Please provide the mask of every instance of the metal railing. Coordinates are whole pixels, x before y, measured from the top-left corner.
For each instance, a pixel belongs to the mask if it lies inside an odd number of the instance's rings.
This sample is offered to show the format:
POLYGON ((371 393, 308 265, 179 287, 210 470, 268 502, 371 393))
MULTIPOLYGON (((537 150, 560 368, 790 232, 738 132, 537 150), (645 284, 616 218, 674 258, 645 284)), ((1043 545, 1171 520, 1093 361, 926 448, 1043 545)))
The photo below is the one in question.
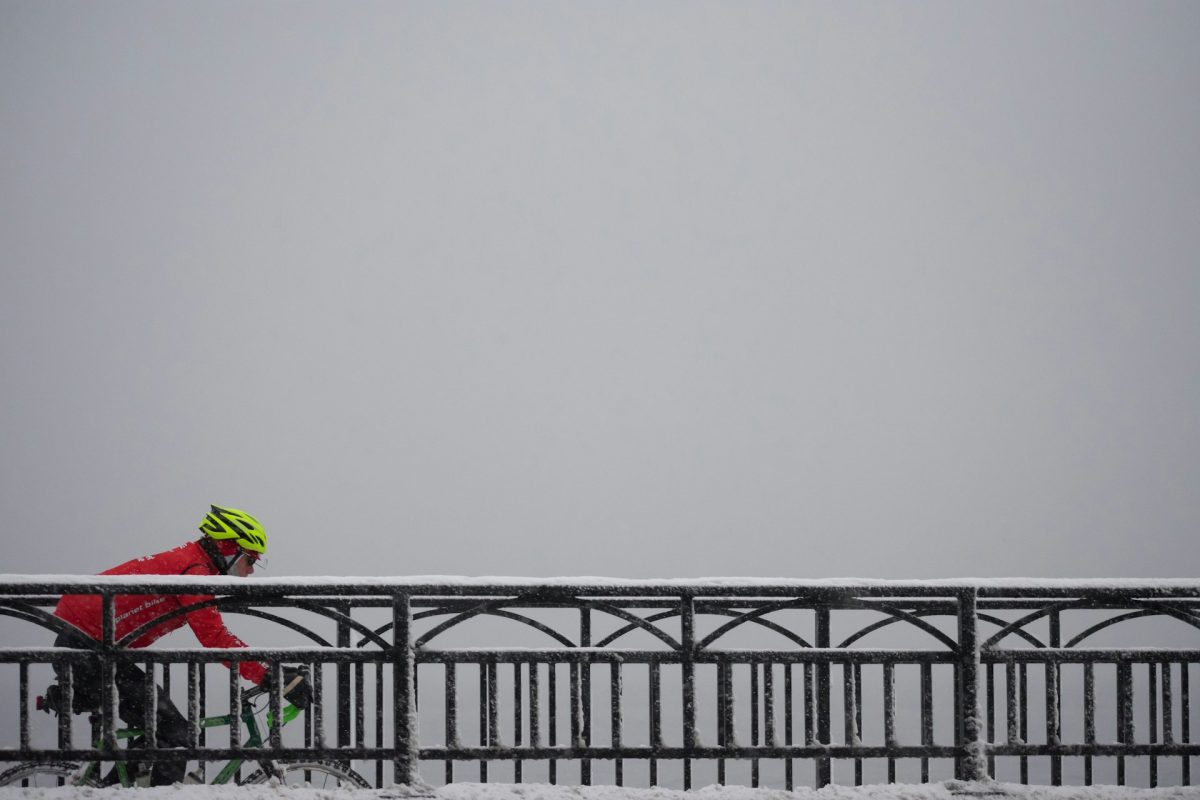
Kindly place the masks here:
MULTIPOLYGON (((1053 783, 1129 782, 1135 764, 1139 782, 1188 784, 1200 745, 1192 741, 1191 679, 1200 660, 1200 581, 675 581, 293 580, 0 576, 0 617, 7 646, 0 650, 0 693, 15 680, 20 707, 9 710, 19 744, 0 749, 0 761, 158 760, 251 758, 354 762, 378 784, 460 779, 670 785, 718 782, 780 785, 876 782, 938 778, 1029 780, 1053 783), (249 616, 233 624, 289 644, 232 651, 184 647, 184 634, 169 640, 176 648, 129 649, 143 630, 115 640, 117 595, 206 594, 223 613, 249 616), (209 712, 240 707, 241 682, 217 671, 229 660, 308 665, 316 700, 294 728, 275 729, 261 747, 247 751, 235 721, 227 739, 210 739, 199 721, 209 712), (189 720, 189 747, 172 750, 156 746, 152 722, 145 744, 132 750, 118 747, 113 675, 123 661, 146 669, 146 698, 175 697, 189 720), (79 733, 69 715, 44 719, 30 713, 52 665, 90 661, 106 675, 94 738, 79 733), (104 614, 103 637, 91 650, 46 647, 64 624, 49 613, 63 594, 98 594, 104 614), (1156 641, 1139 641, 1138 626, 1149 623, 1156 641)), ((276 719, 284 701, 276 692, 268 704, 276 719)), ((69 699, 71 669, 61 687, 69 699)))

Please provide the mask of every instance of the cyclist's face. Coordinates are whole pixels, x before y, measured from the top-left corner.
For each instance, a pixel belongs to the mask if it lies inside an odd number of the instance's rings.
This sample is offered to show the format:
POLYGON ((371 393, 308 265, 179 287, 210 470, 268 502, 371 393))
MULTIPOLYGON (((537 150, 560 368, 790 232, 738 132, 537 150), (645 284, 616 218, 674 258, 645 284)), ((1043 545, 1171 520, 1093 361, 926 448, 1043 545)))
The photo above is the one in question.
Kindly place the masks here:
POLYGON ((253 572, 256 559, 243 552, 235 558, 230 567, 230 574, 240 577, 247 577, 253 572))

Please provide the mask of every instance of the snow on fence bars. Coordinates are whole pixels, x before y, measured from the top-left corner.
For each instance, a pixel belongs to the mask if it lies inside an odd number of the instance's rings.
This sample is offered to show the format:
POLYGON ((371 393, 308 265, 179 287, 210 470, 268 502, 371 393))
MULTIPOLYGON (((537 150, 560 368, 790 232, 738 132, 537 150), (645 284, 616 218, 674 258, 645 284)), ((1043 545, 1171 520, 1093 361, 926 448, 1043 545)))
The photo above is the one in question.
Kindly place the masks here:
MULTIPOLYGON (((793 785, 908 780, 996 777, 1027 782, 1190 784, 1194 756, 1190 686, 1200 659, 1200 581, 768 581, 764 580, 628 581, 591 579, 267 579, 0 576, 1 711, 11 722, 0 744, 0 762, 193 759, 208 776, 224 758, 269 764, 323 759, 358 768, 376 782, 495 780, 693 786, 716 782, 793 785), (142 630, 115 641, 114 596, 165 592, 207 596, 224 613, 246 640, 287 642, 235 651, 203 650, 180 634, 149 649, 127 648, 142 630), (249 746, 238 714, 246 689, 219 665, 232 658, 308 666, 317 700, 293 725, 272 729, 261 744, 249 746), (189 719, 189 748, 158 748, 153 724, 138 747, 128 747, 113 709, 115 664, 134 662, 146 670, 145 700, 172 697, 189 719), (35 713, 35 698, 53 678, 50 664, 77 664, 97 660, 109 678, 100 708, 55 718, 35 713), (49 613, 62 594, 99 594, 105 614, 103 641, 90 651, 47 647, 63 625, 49 613)), ((277 719, 286 702, 274 692, 257 713, 277 719)))

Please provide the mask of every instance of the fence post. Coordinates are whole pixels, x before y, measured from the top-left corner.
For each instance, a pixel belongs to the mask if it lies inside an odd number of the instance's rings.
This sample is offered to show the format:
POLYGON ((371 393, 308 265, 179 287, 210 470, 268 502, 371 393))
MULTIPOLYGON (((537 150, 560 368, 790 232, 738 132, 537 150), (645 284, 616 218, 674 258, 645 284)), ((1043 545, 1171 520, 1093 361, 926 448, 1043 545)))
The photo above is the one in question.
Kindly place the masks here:
POLYGON ((959 729, 961 733, 961 778, 967 780, 989 780, 987 767, 982 708, 980 703, 979 682, 981 659, 977 614, 978 589, 973 587, 960 591, 958 598, 958 634, 960 665, 960 705, 956 712, 959 717, 959 729))
MULTIPOLYGON (((592 744, 592 706, 591 681, 592 661, 584 660, 579 663, 579 693, 580 707, 579 740, 583 748, 590 748, 592 744)), ((581 648, 588 648, 592 646, 591 619, 590 608, 585 605, 580 607, 580 631, 579 642, 581 648)), ((580 760, 580 783, 587 786, 592 784, 592 760, 585 757, 580 760)))
MULTIPOLYGON (((1057 661, 1046 661, 1046 711, 1047 745, 1060 745, 1062 724, 1061 713, 1061 668, 1057 661)), ((1061 619, 1059 610, 1054 610, 1049 617, 1050 632, 1049 645, 1053 648, 1061 648, 1061 619)), ((1058 786, 1062 784, 1062 756, 1051 756, 1051 785, 1058 786)))
POLYGON ((412 623, 411 600, 407 594, 395 594, 393 600, 393 638, 394 744, 395 751, 394 770, 394 779, 397 784, 412 785, 418 777, 418 748, 414 690, 415 656, 412 643, 411 627, 412 623))
MULTIPOLYGON (((830 700, 831 690, 831 663, 827 660, 822 660, 816 664, 817 743, 827 746, 832 744, 830 700)), ((815 636, 817 648, 827 650, 831 647, 831 607, 823 602, 815 607, 815 636)), ((827 757, 820 757, 816 763, 816 788, 824 787, 832 782, 832 761, 827 757)))
POLYGON ((110 591, 101 594, 102 614, 102 639, 100 649, 101 690, 102 751, 113 752, 117 751, 116 724, 117 710, 116 665, 113 657, 116 650, 115 637, 116 622, 115 605, 115 597, 110 591))
POLYGON ((682 685, 683 739, 685 754, 683 762, 684 778, 684 790, 691 789, 692 781, 692 757, 698 745, 698 735, 696 727, 695 688, 695 608, 694 597, 688 592, 681 597, 681 651, 682 685))

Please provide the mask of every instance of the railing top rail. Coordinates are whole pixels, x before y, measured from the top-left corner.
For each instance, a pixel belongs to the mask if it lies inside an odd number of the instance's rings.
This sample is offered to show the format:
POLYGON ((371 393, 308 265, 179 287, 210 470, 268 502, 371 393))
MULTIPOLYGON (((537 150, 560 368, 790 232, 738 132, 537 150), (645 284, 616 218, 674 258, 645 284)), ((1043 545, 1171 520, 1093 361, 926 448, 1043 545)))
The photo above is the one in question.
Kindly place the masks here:
POLYGON ((290 577, 252 578, 161 576, 101 576, 0 574, 0 595, 84 593, 195 592, 201 586, 206 593, 248 597, 287 594, 322 596, 380 596, 398 594, 429 596, 464 596, 481 597, 540 596, 549 599, 565 596, 777 597, 786 596, 828 597, 855 596, 922 597, 953 596, 973 590, 983 597, 1200 597, 1200 579, 1039 579, 1017 578, 990 579, 968 578, 933 580, 712 578, 651 580, 586 577, 526 578, 441 576, 383 577, 290 577))

